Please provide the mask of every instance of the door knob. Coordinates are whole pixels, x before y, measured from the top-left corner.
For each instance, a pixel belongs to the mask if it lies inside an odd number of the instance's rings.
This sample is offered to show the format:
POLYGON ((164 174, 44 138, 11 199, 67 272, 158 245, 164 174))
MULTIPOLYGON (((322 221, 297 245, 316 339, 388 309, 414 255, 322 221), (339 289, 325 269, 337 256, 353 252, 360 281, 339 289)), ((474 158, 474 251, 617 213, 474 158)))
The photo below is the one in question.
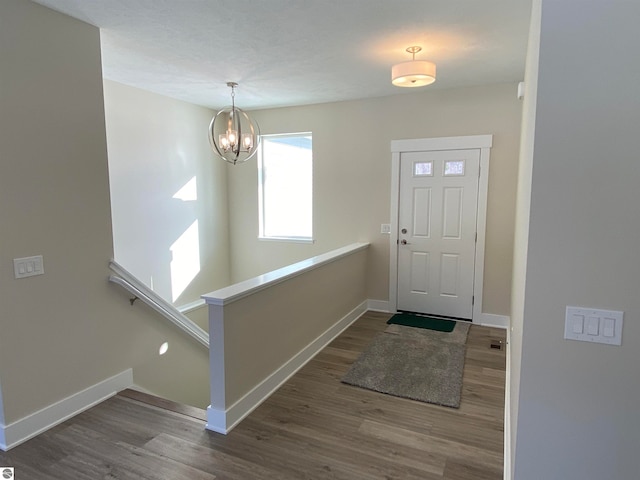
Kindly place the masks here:
POLYGON ((406 234, 407 233, 407 229, 405 228, 404 227, 401 231, 402 234, 406 234))
POLYGON ((407 245, 409 244, 404 238, 402 241, 401 239, 401 244, 403 245, 407 245))

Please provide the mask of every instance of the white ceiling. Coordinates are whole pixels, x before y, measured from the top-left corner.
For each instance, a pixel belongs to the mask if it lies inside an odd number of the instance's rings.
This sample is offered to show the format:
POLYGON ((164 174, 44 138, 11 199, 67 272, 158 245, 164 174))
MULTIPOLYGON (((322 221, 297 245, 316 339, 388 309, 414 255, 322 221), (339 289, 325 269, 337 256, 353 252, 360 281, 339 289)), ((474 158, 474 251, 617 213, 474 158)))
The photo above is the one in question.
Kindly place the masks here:
POLYGON ((411 59, 404 49, 414 44, 424 48, 415 58, 437 63, 437 82, 422 89, 448 88, 523 80, 531 0, 34 0, 39 3, 99 27, 101 31, 104 76, 108 79, 200 105, 219 108, 231 102, 226 81, 238 81, 236 100, 239 107, 250 109, 308 104, 401 94, 413 89, 394 87, 390 81, 391 65, 411 59))

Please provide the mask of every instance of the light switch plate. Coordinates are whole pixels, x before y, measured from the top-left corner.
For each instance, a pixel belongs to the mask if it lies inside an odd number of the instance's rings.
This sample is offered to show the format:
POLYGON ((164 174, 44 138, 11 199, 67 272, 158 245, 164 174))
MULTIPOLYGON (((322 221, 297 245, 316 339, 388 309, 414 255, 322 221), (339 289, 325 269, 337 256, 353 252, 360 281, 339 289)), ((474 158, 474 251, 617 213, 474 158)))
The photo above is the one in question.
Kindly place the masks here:
POLYGON ((381 224, 381 233, 384 234, 390 234, 391 230, 391 225, 389 224, 381 224))
POLYGON ((620 311, 603 310, 582 307, 566 306, 564 339, 615 345, 621 345, 621 341, 623 322, 623 316, 624 312, 620 311))
POLYGON ((44 275, 44 270, 43 259, 42 255, 29 257, 17 258, 14 259, 14 275, 16 279, 39 275, 44 275))

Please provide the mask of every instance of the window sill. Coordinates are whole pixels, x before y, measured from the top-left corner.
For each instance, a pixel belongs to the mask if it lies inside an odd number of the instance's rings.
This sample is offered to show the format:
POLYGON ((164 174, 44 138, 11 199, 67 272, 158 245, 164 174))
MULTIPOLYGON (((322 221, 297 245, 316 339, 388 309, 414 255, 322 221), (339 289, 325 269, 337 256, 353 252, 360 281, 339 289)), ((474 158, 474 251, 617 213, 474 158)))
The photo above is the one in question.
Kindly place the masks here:
POLYGON ((258 237, 258 241, 273 242, 295 243, 310 244, 316 243, 313 238, 291 237, 258 237))

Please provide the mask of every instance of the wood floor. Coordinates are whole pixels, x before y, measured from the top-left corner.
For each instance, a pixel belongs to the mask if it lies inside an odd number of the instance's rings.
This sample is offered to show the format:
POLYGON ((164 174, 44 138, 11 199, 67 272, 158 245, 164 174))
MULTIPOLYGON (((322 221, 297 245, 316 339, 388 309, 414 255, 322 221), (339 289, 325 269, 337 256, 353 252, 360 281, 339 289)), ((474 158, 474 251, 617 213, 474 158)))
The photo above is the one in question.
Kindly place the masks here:
POLYGON ((16 478, 22 480, 116 479, 175 480, 224 479, 346 479, 497 480, 503 478, 503 418, 505 367, 505 351, 490 348, 490 340, 505 340, 505 331, 473 325, 468 338, 461 407, 452 409, 379 394, 340 383, 340 378, 375 335, 384 330, 388 314, 369 312, 343 333, 228 435, 224 436, 204 430, 203 411, 189 408, 178 413, 144 403, 144 397, 118 395, 0 456, 0 466, 14 466, 16 478))

